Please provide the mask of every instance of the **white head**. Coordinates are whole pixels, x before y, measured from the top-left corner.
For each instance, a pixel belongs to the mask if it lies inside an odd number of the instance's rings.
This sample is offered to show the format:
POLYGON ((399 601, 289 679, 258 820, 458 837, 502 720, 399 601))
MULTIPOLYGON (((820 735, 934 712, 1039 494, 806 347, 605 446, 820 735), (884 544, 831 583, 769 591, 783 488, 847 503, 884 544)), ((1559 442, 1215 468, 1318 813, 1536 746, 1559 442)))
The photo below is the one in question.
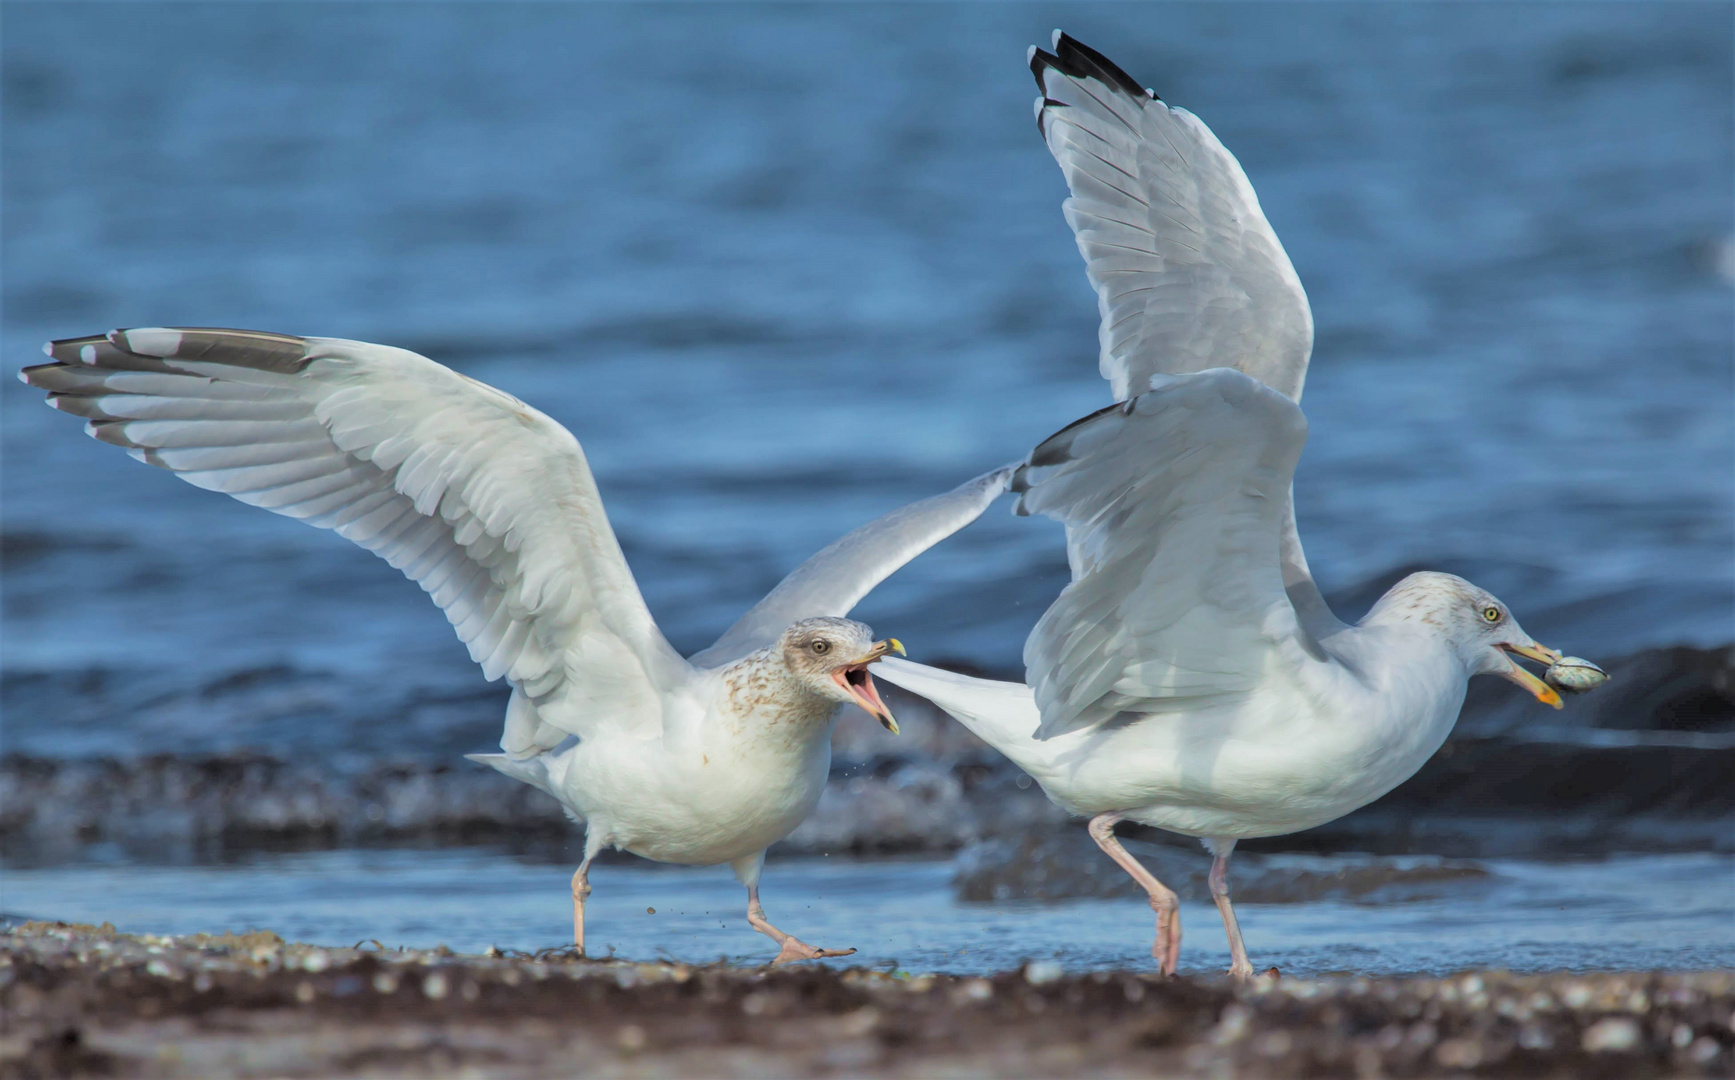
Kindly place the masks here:
POLYGON ((1558 651, 1539 645, 1521 628, 1505 605, 1490 593, 1455 575, 1433 572, 1413 573, 1396 584, 1376 603, 1363 623, 1413 624, 1432 629, 1449 643, 1471 674, 1497 674, 1521 686, 1543 702, 1560 709, 1562 702, 1559 693, 1519 665, 1513 657, 1518 655, 1549 666, 1562 658, 1558 651))
POLYGON ((785 631, 774 651, 781 656, 786 669, 809 691, 822 698, 842 704, 857 704, 895 735, 899 727, 882 700, 866 668, 889 652, 904 653, 902 645, 895 639, 874 642, 871 629, 862 623, 836 617, 817 617, 797 621, 785 631))

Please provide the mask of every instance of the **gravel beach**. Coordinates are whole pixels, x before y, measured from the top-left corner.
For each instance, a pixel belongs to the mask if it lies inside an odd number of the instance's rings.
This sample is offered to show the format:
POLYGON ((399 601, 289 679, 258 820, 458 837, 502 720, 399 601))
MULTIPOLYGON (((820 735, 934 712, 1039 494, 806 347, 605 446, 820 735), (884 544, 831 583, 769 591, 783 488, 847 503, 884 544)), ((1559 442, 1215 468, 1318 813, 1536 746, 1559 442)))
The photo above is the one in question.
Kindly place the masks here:
POLYGON ((0 1075, 13 1077, 548 1076, 1010 1075, 1319 1076, 1726 1077, 1735 1061, 1735 972, 1514 975, 1490 970, 1440 978, 1259 979, 1240 987, 1225 979, 1161 979, 1145 971, 1067 975, 1058 965, 1037 962, 987 978, 814 966, 777 969, 575 960, 563 955, 478 955, 288 944, 270 932, 172 937, 124 935, 109 928, 35 921, 0 935, 0 1075))

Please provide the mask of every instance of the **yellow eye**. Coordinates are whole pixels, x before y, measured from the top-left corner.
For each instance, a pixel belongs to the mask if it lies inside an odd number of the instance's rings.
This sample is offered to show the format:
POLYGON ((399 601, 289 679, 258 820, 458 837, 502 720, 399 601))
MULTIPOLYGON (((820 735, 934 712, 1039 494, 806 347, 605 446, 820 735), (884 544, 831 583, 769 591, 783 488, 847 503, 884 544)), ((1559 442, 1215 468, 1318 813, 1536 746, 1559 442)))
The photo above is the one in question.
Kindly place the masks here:
POLYGON ((1492 623, 1496 623, 1501 620, 1502 615, 1500 609, 1494 606, 1487 606, 1482 611, 1482 615, 1487 622, 1492 623))
POLYGON ((818 654, 823 654, 829 650, 830 646, 829 642, 823 639, 813 641, 811 647, 814 652, 818 654))

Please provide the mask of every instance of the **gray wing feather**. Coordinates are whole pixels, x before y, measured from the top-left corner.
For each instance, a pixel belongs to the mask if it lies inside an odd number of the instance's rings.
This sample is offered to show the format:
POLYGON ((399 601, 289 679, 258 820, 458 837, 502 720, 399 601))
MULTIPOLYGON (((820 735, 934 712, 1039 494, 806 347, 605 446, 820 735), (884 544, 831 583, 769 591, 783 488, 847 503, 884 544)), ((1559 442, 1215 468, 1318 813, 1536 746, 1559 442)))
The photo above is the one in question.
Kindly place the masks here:
POLYGON ((977 519, 993 500, 1006 491, 1016 465, 1008 465, 976 477, 948 492, 901 507, 845 535, 800 565, 708 648, 692 656, 689 661, 697 667, 720 667, 771 643, 793 622, 814 616, 844 616, 874 587, 922 552, 977 519))
POLYGON ((1238 162, 1203 123, 1187 111, 1168 106, 1095 51, 1057 31, 1052 54, 1032 48, 1030 64, 1042 94, 1035 105, 1039 127, 1072 192, 1063 206, 1099 298, 1100 369, 1119 401, 1147 389, 1151 376, 1231 366, 1299 401, 1313 340, 1313 322, 1304 290, 1238 162))
POLYGON ((502 746, 516 756, 527 756, 603 724, 656 732, 666 695, 696 674, 666 642, 650 617, 612 531, 581 448, 568 430, 516 399, 406 350, 367 343, 230 330, 159 327, 53 342, 46 349, 55 362, 22 370, 22 380, 48 392, 51 406, 87 418, 87 432, 197 486, 331 530, 385 559, 428 591, 489 679, 505 677, 513 687, 502 746))
POLYGON ((1174 377, 1157 376, 1155 389, 1081 419, 1038 446, 1014 479, 1019 513, 1039 513, 1065 523, 1073 578, 1028 637, 1023 660, 1043 720, 1036 736, 1046 738, 1103 722, 1119 714, 1161 712, 1247 691, 1259 683, 1272 651, 1296 640, 1299 631, 1280 567, 1280 537, 1288 512, 1288 490, 1306 435, 1305 419, 1294 402, 1237 371, 1221 368, 1174 377))

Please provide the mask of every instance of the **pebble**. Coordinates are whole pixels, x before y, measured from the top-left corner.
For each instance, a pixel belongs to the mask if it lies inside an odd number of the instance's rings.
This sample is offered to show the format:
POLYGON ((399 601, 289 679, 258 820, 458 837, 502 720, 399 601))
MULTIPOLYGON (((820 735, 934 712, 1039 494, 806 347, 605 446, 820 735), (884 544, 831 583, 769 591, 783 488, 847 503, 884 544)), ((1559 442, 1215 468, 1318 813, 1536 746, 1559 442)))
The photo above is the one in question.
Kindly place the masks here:
POLYGON ((1640 1043, 1640 1031, 1638 1023, 1630 1017, 1609 1017, 1597 1022, 1585 1030, 1581 1042, 1582 1048, 1588 1052, 1624 1052, 1634 1050, 1640 1043))
POLYGON ((966 1001, 979 1002, 990 1000, 994 994, 993 984, 989 980, 980 978, 972 978, 964 981, 959 988, 959 996, 966 1001))
POLYGON ((1518 1045, 1524 1049, 1534 1051, 1545 1051, 1551 1049, 1554 1044, 1553 1037, 1545 1027, 1535 1024, 1528 1024, 1520 1029, 1518 1036, 1518 1045))
POLYGON ((1053 961, 1033 961, 1026 965, 1024 974, 1027 981, 1032 985, 1041 985, 1058 980, 1064 976, 1064 969, 1062 965, 1053 961))

